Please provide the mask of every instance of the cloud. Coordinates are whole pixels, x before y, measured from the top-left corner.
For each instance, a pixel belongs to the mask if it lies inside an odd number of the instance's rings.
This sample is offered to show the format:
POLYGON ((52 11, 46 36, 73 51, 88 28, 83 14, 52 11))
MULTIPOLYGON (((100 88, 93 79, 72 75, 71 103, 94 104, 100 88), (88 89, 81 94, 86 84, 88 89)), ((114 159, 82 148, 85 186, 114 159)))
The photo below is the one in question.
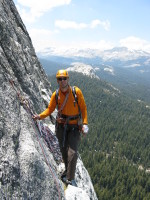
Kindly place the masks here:
POLYGON ((29 34, 32 39, 33 46, 35 47, 36 51, 39 51, 45 49, 43 48, 47 48, 51 46, 57 46, 57 44, 52 40, 52 36, 57 34, 59 32, 57 31, 53 31, 45 29, 29 29, 29 34))
POLYGON ((74 21, 62 20, 57 20, 55 21, 55 25, 57 28, 64 29, 80 29, 91 28, 93 29, 97 27, 97 26, 101 26, 106 30, 108 31, 110 27, 110 24, 108 20, 104 21, 103 21, 96 19, 97 20, 93 20, 90 24, 82 23, 78 23, 74 21))
POLYGON ((95 28, 100 25, 101 26, 106 30, 109 31, 110 27, 110 22, 108 20, 104 21, 99 20, 95 19, 97 20, 93 20, 90 25, 91 28, 95 28))
POLYGON ((147 41, 143 39, 138 38, 138 37, 131 36, 123 39, 122 39, 119 41, 121 46, 126 47, 128 47, 126 48, 133 50, 131 49, 137 50, 141 50, 145 51, 150 52, 150 42, 147 41))
POLYGON ((55 26, 58 28, 63 29, 82 29, 87 28, 87 24, 83 23, 77 23, 73 21, 60 20, 56 20, 55 22, 55 26))
POLYGON ((113 44, 109 42, 104 40, 100 40, 96 42, 91 42, 87 41, 79 42, 73 40, 72 42, 70 41, 63 40, 62 42, 54 40, 53 36, 54 38, 57 34, 61 33, 57 30, 53 31, 46 29, 29 29, 29 34, 32 39, 32 42, 34 47, 37 52, 47 48, 52 47, 60 49, 67 49, 71 48, 80 49, 88 49, 86 48, 102 50, 110 49, 114 47, 114 44, 113 44))
POLYGON ((35 0, 17 0, 17 7, 20 13, 22 18, 23 18, 23 21, 25 21, 29 23, 33 22, 38 18, 44 14, 46 12, 50 10, 55 7, 66 5, 69 5, 71 2, 71 0, 45 0, 41 1, 35 0))
POLYGON ((43 38, 48 37, 49 37, 49 35, 53 34, 53 32, 49 30, 43 29, 30 29, 29 32, 31 37, 36 38, 41 38, 41 35, 44 36, 42 38, 45 37, 43 38))
POLYGON ((59 44, 62 45, 64 49, 69 49, 69 48, 71 49, 72 48, 80 50, 81 49, 94 49, 100 51, 106 50, 108 49, 112 49, 114 46, 115 45, 111 43, 111 42, 103 40, 98 40, 100 41, 92 41, 94 42, 90 41, 92 42, 86 41, 81 41, 83 42, 79 41, 81 42, 74 41, 64 44, 59 44))

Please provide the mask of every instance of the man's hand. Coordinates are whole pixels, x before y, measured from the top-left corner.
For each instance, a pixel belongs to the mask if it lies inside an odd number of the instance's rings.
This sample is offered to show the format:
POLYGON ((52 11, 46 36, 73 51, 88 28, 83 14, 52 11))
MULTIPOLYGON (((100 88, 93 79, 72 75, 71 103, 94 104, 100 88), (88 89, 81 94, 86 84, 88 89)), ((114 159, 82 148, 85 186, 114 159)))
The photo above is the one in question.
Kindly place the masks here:
POLYGON ((37 114, 35 114, 31 117, 35 120, 40 120, 40 116, 37 114))
POLYGON ((82 128, 82 132, 85 137, 86 135, 87 134, 89 130, 88 125, 84 124, 82 128))

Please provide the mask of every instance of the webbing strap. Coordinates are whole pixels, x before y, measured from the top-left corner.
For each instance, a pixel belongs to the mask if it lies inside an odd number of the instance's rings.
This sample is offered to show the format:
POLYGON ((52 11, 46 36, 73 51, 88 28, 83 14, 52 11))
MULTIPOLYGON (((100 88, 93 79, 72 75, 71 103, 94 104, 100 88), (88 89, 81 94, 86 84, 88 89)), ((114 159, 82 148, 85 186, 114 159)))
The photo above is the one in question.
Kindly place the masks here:
POLYGON ((78 104, 78 98, 76 93, 75 86, 72 87, 72 92, 76 103, 78 104))
POLYGON ((79 118, 79 115, 74 115, 70 116, 62 114, 59 116, 59 117, 66 120, 67 119, 69 118, 69 120, 75 120, 79 118))
POLYGON ((61 112, 66 104, 70 93, 70 89, 69 91, 66 95, 65 99, 61 107, 58 111, 58 113, 62 113, 61 112))
POLYGON ((76 102, 78 106, 79 116, 81 119, 81 111, 80 107, 78 103, 78 98, 76 92, 75 86, 72 87, 72 92, 74 96, 75 100, 75 102, 76 102))
MULTIPOLYGON (((78 104, 78 98, 76 93, 75 86, 72 86, 71 89, 76 103, 78 104)), ((58 99, 59 93, 59 89, 60 88, 56 89, 56 95, 55 97, 56 101, 57 106, 58 104, 58 99)))

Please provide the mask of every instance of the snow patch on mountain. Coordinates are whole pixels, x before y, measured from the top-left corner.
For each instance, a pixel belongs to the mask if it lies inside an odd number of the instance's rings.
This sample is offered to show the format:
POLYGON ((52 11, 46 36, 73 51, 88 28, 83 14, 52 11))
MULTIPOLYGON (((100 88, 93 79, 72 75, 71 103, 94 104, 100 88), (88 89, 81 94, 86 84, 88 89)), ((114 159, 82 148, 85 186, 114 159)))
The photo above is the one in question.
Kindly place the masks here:
POLYGON ((105 67, 104 70, 105 71, 111 74, 111 75, 115 75, 114 70, 112 67, 105 67))
POLYGON ((150 57, 150 54, 147 52, 146 52, 139 50, 131 50, 125 47, 116 47, 110 50, 106 50, 100 53, 102 54, 99 56, 103 58, 103 61, 114 60, 119 60, 124 61, 135 60, 142 57, 148 57, 146 58, 150 57))
POLYGON ((126 68, 136 68, 142 66, 138 63, 136 63, 129 65, 123 67, 126 68))
POLYGON ((82 74, 87 76, 91 78, 95 78, 99 79, 99 77, 95 74, 96 70, 90 65, 88 65, 83 63, 77 62, 73 62, 75 63, 71 63, 71 65, 72 67, 67 68, 67 71, 72 71, 80 73, 82 73, 82 74))
POLYGON ((95 71, 99 71, 100 70, 99 67, 95 67, 94 69, 95 71))
POLYGON ((36 53, 41 57, 55 56, 70 57, 78 57, 89 58, 93 58, 101 54, 101 51, 97 49, 93 49, 87 48, 87 49, 71 48, 64 48, 48 47, 50 48, 46 48, 41 51, 40 51, 36 53))

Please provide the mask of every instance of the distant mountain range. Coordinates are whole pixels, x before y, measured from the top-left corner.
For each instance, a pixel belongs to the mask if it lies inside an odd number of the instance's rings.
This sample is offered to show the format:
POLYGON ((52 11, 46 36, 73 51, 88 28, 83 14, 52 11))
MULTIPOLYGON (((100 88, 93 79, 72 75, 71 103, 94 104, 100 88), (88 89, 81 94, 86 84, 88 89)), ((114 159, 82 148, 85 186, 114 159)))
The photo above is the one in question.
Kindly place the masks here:
POLYGON ((125 47, 117 47, 112 49, 108 50, 101 51, 96 49, 69 49, 65 50, 53 48, 48 48, 44 50, 41 52, 37 52, 38 56, 49 60, 57 61, 61 59, 62 61, 66 63, 70 63, 70 61, 76 61, 81 62, 81 61, 85 63, 87 62, 91 64, 99 64, 99 62, 106 64, 113 64, 114 62, 118 64, 126 63, 125 67, 134 67, 142 65, 146 65, 150 64, 150 53, 139 50, 130 50, 125 47))
POLYGON ((90 48, 84 49, 77 49, 73 48, 69 49, 48 48, 47 48, 42 51, 37 52, 37 54, 43 57, 56 56, 70 58, 76 57, 91 58, 99 57, 100 58, 103 60, 111 60, 115 59, 124 60, 132 60, 141 57, 150 57, 150 53, 144 51, 138 50, 129 50, 128 48, 124 47, 116 47, 111 49, 102 51, 103 50, 93 49, 88 49, 90 48))
POLYGON ((118 67, 130 69, 138 72, 139 73, 145 75, 149 74, 150 76, 150 53, 142 51, 136 50, 130 50, 124 47, 117 47, 109 50, 101 51, 100 51, 96 49, 83 49, 85 50, 79 49, 81 50, 75 49, 71 49, 58 51, 57 49, 51 48, 46 49, 42 52, 38 52, 38 57, 42 58, 43 59, 48 60, 59 63, 69 65, 73 62, 80 62, 86 64, 88 64, 94 67, 105 66, 105 72, 108 72, 114 75, 115 74, 114 69, 114 68, 118 67))
POLYGON ((149 96, 147 93, 150 93, 150 53, 142 51, 136 50, 130 50, 124 47, 117 47, 109 50, 101 51, 94 49, 71 49, 58 51, 57 49, 51 48, 46 49, 42 52, 37 53, 40 60, 47 74, 55 74, 58 69, 63 68, 69 68, 70 71, 75 71, 94 78, 96 77, 104 80, 112 84, 120 89, 124 89, 128 92, 129 89, 131 94, 134 94, 136 87, 136 93, 141 95, 138 97, 143 100, 143 98, 148 100, 149 96))

